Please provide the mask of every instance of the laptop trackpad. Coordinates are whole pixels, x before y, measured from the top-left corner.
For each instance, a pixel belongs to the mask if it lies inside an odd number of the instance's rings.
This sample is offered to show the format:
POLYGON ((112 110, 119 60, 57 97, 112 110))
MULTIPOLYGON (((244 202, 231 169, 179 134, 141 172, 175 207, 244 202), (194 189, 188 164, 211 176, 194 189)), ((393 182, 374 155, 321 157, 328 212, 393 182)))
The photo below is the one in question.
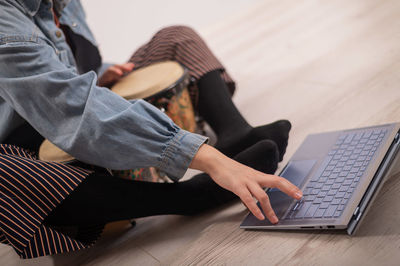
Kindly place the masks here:
POLYGON ((280 177, 284 177, 292 183, 297 186, 300 186, 308 175, 315 164, 317 160, 302 160, 298 161, 290 161, 285 169, 281 172, 280 177))
MULTIPOLYGON (((299 161, 290 161, 287 166, 280 175, 288 180, 295 185, 300 186, 308 175, 315 164, 317 160, 303 160, 299 161)), ((276 213, 278 218, 282 218, 282 217, 294 199, 290 197, 276 188, 270 189, 267 193, 270 199, 272 207, 273 207, 276 213)))
MULTIPOLYGON (((281 173, 280 176, 284 177, 295 185, 300 186, 307 177, 315 164, 318 160, 301 160, 299 161, 290 161, 286 167, 281 173)), ((291 203, 295 200, 276 188, 272 188, 267 193, 270 199, 271 204, 278 218, 282 219, 284 215, 290 206, 291 203)), ((271 225, 271 223, 266 219, 262 221, 259 220, 250 213, 243 222, 241 226, 260 226, 271 225)), ((256 204, 260 207, 260 203, 256 204)))

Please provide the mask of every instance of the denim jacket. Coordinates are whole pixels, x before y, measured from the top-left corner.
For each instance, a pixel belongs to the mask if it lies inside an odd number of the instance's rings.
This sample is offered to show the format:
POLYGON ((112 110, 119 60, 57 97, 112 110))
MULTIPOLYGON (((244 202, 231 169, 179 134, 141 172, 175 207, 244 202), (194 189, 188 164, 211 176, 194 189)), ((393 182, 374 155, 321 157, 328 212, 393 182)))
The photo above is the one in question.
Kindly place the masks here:
MULTIPOLYGON (((155 107, 142 100, 127 101, 106 88, 97 86, 97 74, 94 70, 83 73, 79 70, 70 47, 67 43, 63 32, 56 26, 52 12, 53 0, 0 0, 0 143, 4 141, 11 131, 23 123, 28 122, 43 136, 62 149, 76 158, 87 163, 113 169, 130 169, 141 167, 155 166, 176 180, 183 176, 198 149, 208 139, 181 129, 155 107)), ((61 23, 86 40, 97 50, 95 40, 85 20, 85 15, 79 0, 66 1, 54 0, 54 10, 59 13, 61 23)))

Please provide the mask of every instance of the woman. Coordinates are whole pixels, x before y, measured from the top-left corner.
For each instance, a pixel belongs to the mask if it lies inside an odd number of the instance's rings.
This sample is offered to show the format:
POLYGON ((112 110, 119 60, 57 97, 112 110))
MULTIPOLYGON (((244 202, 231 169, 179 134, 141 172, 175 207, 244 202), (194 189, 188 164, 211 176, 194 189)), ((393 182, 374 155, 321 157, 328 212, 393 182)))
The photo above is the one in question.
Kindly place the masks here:
POLYGON ((92 245, 107 222, 159 214, 176 214, 191 215, 227 202, 238 196, 258 219, 268 218, 272 223, 279 222, 262 187, 276 187, 296 199, 302 198, 301 191, 285 179, 264 173, 273 173, 285 152, 290 125, 289 121, 278 121, 272 124, 254 128, 249 125, 234 106, 230 97, 234 90, 234 83, 220 63, 197 34, 189 28, 180 26, 163 29, 133 55, 129 63, 108 67, 103 73, 100 55, 93 37, 84 19, 83 9, 78 1, 7 0, 0 3, 0 144, 0 199, 0 241, 13 247, 22 259, 80 249, 92 245), (162 60, 176 60, 188 68, 194 85, 190 89, 198 113, 211 125, 219 138, 215 148, 206 144, 207 138, 181 129, 155 107, 141 100, 127 101, 111 92, 105 87, 117 82, 124 73, 162 60), (124 180, 113 177, 103 169, 128 169, 156 166, 177 182, 189 167, 205 172, 185 182, 169 183, 149 183, 124 180), (83 168, 36 160, 34 152, 45 137, 85 164, 83 168), (264 215, 255 203, 253 197, 259 199, 264 215), (98 80, 96 70, 102 73, 98 80))

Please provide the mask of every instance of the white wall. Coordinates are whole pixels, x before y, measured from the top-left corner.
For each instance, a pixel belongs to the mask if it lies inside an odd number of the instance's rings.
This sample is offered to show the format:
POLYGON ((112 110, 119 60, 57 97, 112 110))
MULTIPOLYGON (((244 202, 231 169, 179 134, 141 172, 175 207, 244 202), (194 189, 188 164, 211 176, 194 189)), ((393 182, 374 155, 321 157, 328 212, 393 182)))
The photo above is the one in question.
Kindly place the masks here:
POLYGON ((165 1, 159 0, 149 0, 145 1, 131 0, 81 0, 87 14, 88 22, 100 46, 104 61, 118 63, 126 61, 137 47, 148 40, 157 30, 165 26, 176 24, 182 24, 189 25, 201 32, 201 29, 221 21, 227 17, 234 16, 247 6, 260 1, 261 0, 169 0, 165 1))

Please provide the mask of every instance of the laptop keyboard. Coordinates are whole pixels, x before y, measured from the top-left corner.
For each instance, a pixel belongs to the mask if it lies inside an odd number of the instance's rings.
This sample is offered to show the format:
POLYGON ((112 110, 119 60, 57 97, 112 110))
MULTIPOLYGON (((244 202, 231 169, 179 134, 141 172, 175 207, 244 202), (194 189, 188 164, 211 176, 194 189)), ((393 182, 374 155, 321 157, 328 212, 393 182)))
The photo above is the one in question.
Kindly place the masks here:
POLYGON ((373 129, 365 131, 344 133, 340 135, 321 165, 319 169, 310 180, 303 191, 303 198, 295 204, 285 219, 291 220, 296 219, 325 218, 336 218, 340 217, 347 204, 374 155, 386 134, 387 130, 379 129, 373 129))

